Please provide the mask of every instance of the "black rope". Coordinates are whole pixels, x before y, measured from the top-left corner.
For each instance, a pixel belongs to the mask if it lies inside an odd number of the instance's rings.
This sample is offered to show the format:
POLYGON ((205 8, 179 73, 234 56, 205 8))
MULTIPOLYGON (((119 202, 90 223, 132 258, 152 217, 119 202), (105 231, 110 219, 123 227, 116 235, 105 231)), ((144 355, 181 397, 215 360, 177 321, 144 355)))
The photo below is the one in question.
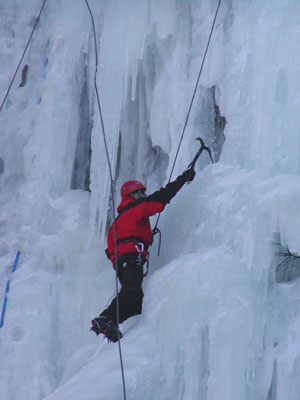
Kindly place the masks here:
POLYGON ((22 62, 30 43, 34 32, 36 28, 39 21, 40 17, 45 5, 47 0, 44 0, 33 28, 31 33, 24 50, 16 69, 6 93, 3 100, 1 104, 0 111, 1 112, 4 105, 8 96, 14 81, 18 72, 20 66, 22 62))
MULTIPOLYGON (((194 90, 190 104, 187 114, 182 132, 178 146, 174 161, 172 167, 168 183, 172 180, 171 179, 177 159, 182 142, 185 132, 194 100, 197 90, 201 75, 205 61, 214 28, 217 17, 221 2, 221 0, 219 0, 212 25, 209 37, 203 57, 201 65, 194 90)), ((158 230, 157 226, 160 218, 160 214, 159 212, 155 226, 153 230, 154 231, 158 230)))
MULTIPOLYGON (((115 182, 113 178, 112 169, 108 149, 104 124, 97 83, 98 60, 97 43, 96 32, 93 14, 89 5, 88 0, 85 0, 91 18, 93 30, 95 53, 95 64, 94 85, 95 89, 98 108, 99 111, 104 143, 105 147, 106 156, 108 164, 111 184, 111 196, 112 200, 113 220, 116 221, 115 206, 115 182)), ((117 321, 118 341, 120 361, 122 378, 123 388, 123 392, 124 400, 126 400, 126 389, 123 363, 121 347, 119 327, 119 295, 117 269, 117 252, 116 229, 116 225, 114 222, 114 254, 115 258, 116 284, 116 295, 117 321)))

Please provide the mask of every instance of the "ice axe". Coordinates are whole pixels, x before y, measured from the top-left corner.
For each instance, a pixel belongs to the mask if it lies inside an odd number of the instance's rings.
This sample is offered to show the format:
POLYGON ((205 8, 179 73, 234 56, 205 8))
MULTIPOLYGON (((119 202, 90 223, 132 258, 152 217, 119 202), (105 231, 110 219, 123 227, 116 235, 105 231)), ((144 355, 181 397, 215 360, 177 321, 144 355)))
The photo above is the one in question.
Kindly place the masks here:
POLYGON ((202 138, 201 137, 197 137, 196 140, 199 140, 201 145, 200 149, 199 149, 191 163, 189 165, 187 169, 191 169, 194 170, 195 165, 197 161, 201 154, 204 150, 208 152, 211 162, 214 163, 211 153, 211 151, 209 147, 205 145, 205 144, 202 138))

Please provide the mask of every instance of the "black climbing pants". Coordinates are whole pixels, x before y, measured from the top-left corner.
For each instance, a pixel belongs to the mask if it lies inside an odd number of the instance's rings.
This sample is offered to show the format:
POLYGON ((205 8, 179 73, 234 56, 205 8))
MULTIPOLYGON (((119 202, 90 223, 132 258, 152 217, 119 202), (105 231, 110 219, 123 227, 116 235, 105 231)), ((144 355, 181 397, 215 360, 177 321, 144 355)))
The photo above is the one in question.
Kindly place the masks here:
MULTIPOLYGON (((136 315, 141 314, 142 310, 143 293, 142 289, 143 273, 143 265, 139 265, 137 261, 137 257, 131 257, 126 257, 118 262, 118 278, 121 284, 121 289, 119 293, 119 323, 121 323, 130 317, 136 315)), ((109 319, 117 323, 117 317, 116 296, 112 301, 108 308, 103 311, 99 316, 105 316, 109 319)))

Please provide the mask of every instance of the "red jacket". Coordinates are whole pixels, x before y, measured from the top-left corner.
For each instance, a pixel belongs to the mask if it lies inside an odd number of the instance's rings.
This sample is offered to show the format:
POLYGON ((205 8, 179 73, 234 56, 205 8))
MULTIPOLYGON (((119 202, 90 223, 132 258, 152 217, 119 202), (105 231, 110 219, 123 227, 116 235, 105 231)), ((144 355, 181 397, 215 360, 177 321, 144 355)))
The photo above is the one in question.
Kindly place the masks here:
MULTIPOLYGON (((119 214, 115 221, 116 227, 117 257, 127 254, 138 254, 136 247, 137 240, 144 244, 144 250, 142 254, 144 261, 146 258, 148 249, 153 240, 153 236, 149 218, 151 216, 162 211, 165 207, 186 182, 180 176, 173 182, 169 183, 163 188, 146 197, 137 200, 128 196, 124 197, 117 209, 119 214), (125 244, 121 242, 125 240, 125 244)), ((108 233, 107 241, 108 243, 107 254, 114 266, 115 257, 114 250, 114 222, 108 233)))

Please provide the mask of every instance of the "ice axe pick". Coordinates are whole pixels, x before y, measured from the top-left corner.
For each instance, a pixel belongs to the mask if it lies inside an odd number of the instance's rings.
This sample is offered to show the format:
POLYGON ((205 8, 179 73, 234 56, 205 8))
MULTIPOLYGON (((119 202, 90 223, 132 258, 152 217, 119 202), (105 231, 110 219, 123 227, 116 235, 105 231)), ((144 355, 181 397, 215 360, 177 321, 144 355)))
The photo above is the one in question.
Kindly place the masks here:
POLYGON ((211 162, 214 163, 211 152, 210 148, 207 146, 205 144, 202 138, 201 137, 197 137, 196 140, 199 140, 201 145, 200 149, 199 149, 191 163, 189 165, 187 169, 192 169, 194 170, 195 165, 197 161, 201 154, 204 150, 208 152, 211 162))

